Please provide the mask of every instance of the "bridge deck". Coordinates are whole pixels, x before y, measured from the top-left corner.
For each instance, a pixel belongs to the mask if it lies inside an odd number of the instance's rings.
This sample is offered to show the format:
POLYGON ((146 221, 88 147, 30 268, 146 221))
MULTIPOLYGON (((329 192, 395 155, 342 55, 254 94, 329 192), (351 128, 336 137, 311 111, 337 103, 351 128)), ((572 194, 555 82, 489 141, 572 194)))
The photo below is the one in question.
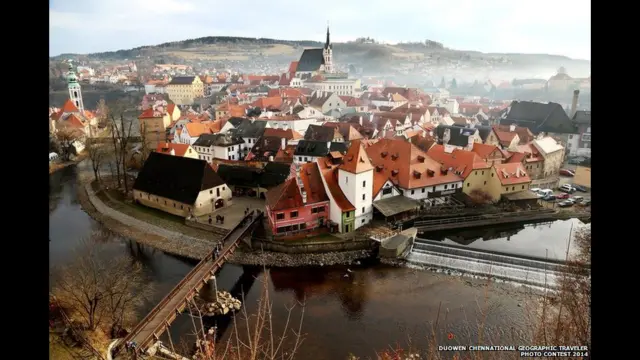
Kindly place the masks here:
POLYGON ((154 336, 159 337, 182 309, 186 306, 187 301, 204 285, 211 275, 217 271, 234 251, 243 235, 256 223, 262 219, 262 212, 256 217, 253 210, 237 225, 228 233, 222 241, 224 246, 218 257, 214 258, 215 249, 197 264, 185 277, 134 329, 119 345, 116 352, 120 352, 126 343, 132 341, 137 344, 136 352, 143 353, 155 342, 154 336))

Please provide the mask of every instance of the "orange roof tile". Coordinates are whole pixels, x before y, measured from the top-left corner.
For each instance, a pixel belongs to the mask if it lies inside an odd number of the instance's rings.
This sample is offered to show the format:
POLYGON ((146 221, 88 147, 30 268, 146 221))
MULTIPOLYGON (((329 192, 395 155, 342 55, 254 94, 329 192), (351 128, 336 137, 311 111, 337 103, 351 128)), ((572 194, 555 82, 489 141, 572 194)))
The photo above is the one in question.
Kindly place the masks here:
POLYGON ((485 144, 478 143, 474 143, 473 146, 472 151, 477 154, 481 158, 485 160, 489 159, 492 155, 497 156, 504 157, 503 153, 500 150, 497 146, 485 144))
POLYGON ((460 181, 461 177, 451 172, 443 173, 441 164, 431 158, 423 151, 409 142, 401 140, 381 139, 365 149, 377 171, 382 171, 395 184, 405 189, 411 189, 450 183, 460 181))
POLYGON ((451 153, 447 153, 442 145, 434 145, 426 154, 447 168, 452 168, 454 172, 464 178, 466 178, 473 170, 480 169, 487 169, 491 167, 479 156, 475 152, 456 149, 451 153))
POLYGON ((149 109, 144 110, 138 118, 140 119, 151 118, 158 118, 163 116, 164 114, 161 113, 153 110, 153 108, 149 108, 149 109))
POLYGON ((283 100, 281 97, 264 97, 258 99, 251 104, 255 107, 259 107, 261 109, 275 108, 279 108, 282 104, 283 100))
POLYGON ((493 130, 501 145, 504 146, 509 146, 511 142, 517 134, 516 131, 512 132, 507 129, 507 131, 504 130, 497 126, 492 126, 493 130))
POLYGON ((75 115, 77 114, 72 114, 66 118, 65 125, 67 125, 71 127, 79 128, 83 128, 85 126, 83 122, 75 115))
POLYGON ((269 190, 265 195, 266 199, 265 205, 272 211, 282 210, 296 208, 304 206, 304 203, 295 177, 293 177, 288 179, 283 183, 269 190))
POLYGON ((297 71, 298 63, 300 62, 296 61, 292 61, 290 64, 288 73, 295 73, 297 71))
POLYGON ((170 154, 171 150, 173 149, 176 156, 184 156, 190 145, 186 144, 171 143, 165 142, 161 142, 157 145, 156 152, 157 152, 165 154, 170 154))
POLYGON ((373 176, 373 183, 372 190, 373 198, 375 198, 378 194, 386 182, 389 180, 385 172, 381 171, 374 171, 373 176))
POLYGON ((71 99, 67 99, 62 108, 62 112, 65 113, 70 113, 79 112, 79 110, 76 106, 71 99))
POLYGON ((301 180, 306 193, 307 204, 328 201, 330 201, 326 193, 319 169, 317 163, 307 163, 300 166, 300 170, 299 171, 301 180))
POLYGON ((343 162, 340 166, 340 169, 356 174, 374 169, 369 159, 369 157, 363 146, 361 144, 360 140, 353 140, 350 145, 349 149, 343 158, 343 162))
POLYGON ((191 123, 189 123, 185 124, 185 127, 188 133, 191 137, 199 137, 201 134, 206 133, 211 133, 210 129, 209 128, 206 124, 189 122, 191 123))
POLYGON ((263 136, 267 137, 268 136, 272 136, 282 138, 284 138, 288 140, 297 140, 305 138, 298 132, 292 129, 288 129, 286 130, 282 129, 270 128, 265 128, 263 135, 263 136))
POLYGON ((332 165, 331 160, 327 157, 319 158, 316 161, 331 196, 336 204, 343 212, 356 210, 355 208, 346 197, 343 192, 338 183, 338 166, 332 165))
POLYGON ((288 145, 284 148, 286 149, 279 148, 274 158, 274 161, 277 162, 292 163, 294 158, 294 154, 296 147, 296 145, 288 145))
POLYGON ((512 163, 494 164, 494 168, 500 181, 502 185, 507 185, 528 183, 531 182, 531 179, 522 166, 522 164, 518 162, 512 163))

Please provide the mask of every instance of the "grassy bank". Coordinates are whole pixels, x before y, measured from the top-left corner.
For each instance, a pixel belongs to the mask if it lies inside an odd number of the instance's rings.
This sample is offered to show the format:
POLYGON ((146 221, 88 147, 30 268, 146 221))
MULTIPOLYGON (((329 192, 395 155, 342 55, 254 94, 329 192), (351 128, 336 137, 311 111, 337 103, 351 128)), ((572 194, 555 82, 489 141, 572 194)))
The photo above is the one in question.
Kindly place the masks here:
POLYGON ((72 160, 64 162, 60 162, 52 163, 49 164, 49 174, 53 174, 57 171, 72 165, 78 164, 87 158, 88 156, 87 152, 82 152, 72 160))

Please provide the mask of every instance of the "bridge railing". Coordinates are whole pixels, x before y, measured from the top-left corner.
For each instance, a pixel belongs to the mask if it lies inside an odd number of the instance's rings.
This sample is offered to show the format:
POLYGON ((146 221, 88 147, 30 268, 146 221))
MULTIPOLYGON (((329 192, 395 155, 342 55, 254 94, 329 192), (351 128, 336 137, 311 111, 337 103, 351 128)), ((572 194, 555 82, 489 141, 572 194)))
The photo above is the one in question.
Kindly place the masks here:
MULTIPOLYGON (((148 313, 119 345, 116 350, 116 353, 120 351, 122 346, 132 339, 160 310, 164 308, 166 304, 176 296, 184 287, 214 256, 215 248, 204 258, 160 301, 149 313, 148 313)), ((252 210, 237 224, 236 224, 222 240, 223 243, 235 233, 238 229, 243 228, 249 228, 256 221, 260 218, 262 214, 259 214, 254 221, 245 224, 246 219, 253 215, 254 211, 252 210)), ((232 246, 226 246, 219 255, 218 259, 222 258, 230 252, 232 246)), ((141 347, 150 339, 148 338, 138 345, 141 347)))
POLYGON ((480 220, 503 218, 522 217, 529 215, 556 213, 554 209, 547 209, 545 210, 529 210, 507 213, 503 213, 480 215, 452 218, 443 219, 439 220, 435 220, 415 221, 413 226, 420 227, 434 225, 465 222, 480 220))

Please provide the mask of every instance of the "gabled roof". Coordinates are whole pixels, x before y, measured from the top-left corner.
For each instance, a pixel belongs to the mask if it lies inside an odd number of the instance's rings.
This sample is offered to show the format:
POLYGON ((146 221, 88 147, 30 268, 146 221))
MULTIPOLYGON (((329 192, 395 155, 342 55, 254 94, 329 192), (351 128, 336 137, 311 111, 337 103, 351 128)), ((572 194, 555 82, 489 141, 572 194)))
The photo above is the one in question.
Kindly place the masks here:
POLYGON ((339 122, 326 122, 322 125, 324 126, 337 128, 340 133, 345 141, 359 140, 365 138, 355 128, 352 124, 339 122))
POLYGON ((319 202, 330 201, 326 193, 319 169, 317 163, 307 163, 300 166, 299 172, 301 181, 306 194, 307 204, 310 204, 319 202))
POLYGON ((269 162, 263 168, 259 168, 247 166, 236 166, 223 163, 219 164, 217 172, 220 177, 229 185, 247 187, 257 187, 270 188, 282 184, 291 174, 291 165, 283 163, 269 162))
POLYGON ((70 113, 79 112, 79 110, 76 106, 71 99, 67 99, 64 104, 61 110, 63 114, 64 113, 70 113))
POLYGON ((189 85, 193 83, 195 79, 195 76, 178 76, 180 77, 175 77, 170 81, 168 85, 189 85))
POLYGON ((544 156, 561 150, 565 148, 551 137, 548 136, 543 138, 534 140, 533 144, 544 156))
POLYGON ((251 156, 251 160, 269 161, 270 156, 275 156, 278 152, 282 145, 282 138, 277 136, 264 136, 264 135, 257 139, 250 151, 252 155, 251 156))
POLYGON ((495 153, 500 155, 500 157, 504 157, 503 154, 497 146, 485 144, 475 143, 473 145, 472 151, 478 155, 481 159, 487 160, 490 156, 490 155, 495 153))
POLYGON ((297 65, 296 72, 311 72, 318 71, 321 65, 325 65, 324 64, 323 48, 315 48, 313 49, 305 49, 303 52, 297 65))
POLYGON ((590 125, 591 123, 591 111, 589 111, 577 110, 572 119, 573 122, 577 124, 586 124, 590 125))
POLYGON ((469 142, 469 136, 473 136, 477 130, 474 128, 470 128, 455 126, 450 126, 441 124, 436 127, 435 132, 437 136, 439 143, 443 141, 446 130, 448 129, 450 137, 448 143, 448 144, 463 147, 467 146, 469 142))
POLYGON ((170 154, 171 150, 173 150, 176 157, 177 156, 184 156, 191 145, 187 144, 171 143, 165 142, 161 142, 157 145, 156 152, 164 154, 170 154))
POLYGON ((254 121, 247 119, 242 118, 242 119, 238 121, 233 120, 239 118, 232 118, 228 121, 230 121, 235 128, 228 131, 232 133, 232 134, 243 138, 258 138, 262 136, 265 130, 267 123, 266 121, 254 121))
POLYGON ((498 178, 502 185, 522 184, 531 182, 531 179, 527 173, 524 169, 521 163, 517 162, 512 163, 494 164, 494 168, 498 178))
POLYGON ((304 138, 305 140, 320 141, 324 141, 326 142, 338 140, 343 138, 338 129, 332 127, 328 127, 319 125, 309 125, 305 133, 304 138))
POLYGON ((513 131, 511 131, 511 125, 496 125, 492 128, 497 129, 503 132, 515 132, 518 136, 521 144, 525 144, 531 142, 535 137, 533 133, 531 132, 529 128, 515 125, 513 131))
POLYGON ((219 134, 204 134, 200 135, 196 141, 194 142, 193 146, 198 146, 205 147, 218 146, 225 147, 242 144, 245 142, 242 138, 233 136, 230 133, 224 134, 217 133, 219 134))
POLYGON ((299 156, 308 156, 319 157, 326 156, 329 152, 336 151, 343 153, 347 151, 346 143, 342 142, 331 142, 329 148, 326 141, 320 141, 300 140, 297 145, 295 150, 294 155, 299 156))
POLYGON ((375 171, 381 171, 395 184, 404 189, 411 189, 450 183, 454 182, 461 181, 460 177, 452 172, 445 173, 441 171, 441 164, 429 157, 426 153, 407 141, 386 139, 381 139, 365 149, 368 154, 375 171))
POLYGON ((512 132, 507 129, 507 131, 506 131, 498 126, 493 126, 494 133, 495 133, 497 138, 498 138, 500 145, 505 146, 509 146, 513 140, 518 134, 514 131, 512 132))
POLYGON ((270 128, 265 128, 264 131, 263 136, 270 137, 275 137, 284 138, 288 140, 298 140, 303 138, 303 136, 298 132, 290 128, 286 130, 282 129, 270 128))
POLYGON ((443 145, 434 145, 426 154, 441 164, 446 168, 452 168, 454 172, 463 178, 466 178, 473 170, 490 168, 490 166, 479 156, 475 152, 462 150, 457 149, 450 153, 446 152, 443 145))
POLYGON ((338 166, 332 162, 330 158, 326 157, 324 158, 318 158, 316 162, 321 173, 324 179, 324 182, 334 202, 343 212, 356 210, 355 208, 347 198, 338 183, 338 166))
POLYGON ((427 151, 433 146, 436 144, 436 140, 431 136, 427 134, 427 135, 423 136, 422 134, 417 134, 419 135, 414 136, 409 139, 410 142, 415 145, 421 150, 426 152, 427 151))
POLYGON ((532 133, 536 134, 540 132, 561 133, 576 133, 575 125, 571 121, 560 104, 551 102, 547 103, 543 103, 527 101, 513 101, 505 116, 500 122, 501 125, 508 125, 515 124, 529 128, 532 133))
POLYGON ((295 178, 290 178, 283 183, 269 190, 264 197, 266 198, 265 205, 272 211, 278 211, 282 210, 302 207, 305 205, 295 178))
POLYGON ((184 157, 167 155, 155 152, 151 152, 144 164, 134 184, 133 189, 173 200, 187 204, 194 204, 200 192, 209 189, 225 184, 224 182, 208 164, 207 162, 203 160, 184 157))
POLYGON ((343 158, 343 162, 340 166, 340 169, 351 173, 356 174, 368 171, 374 169, 365 150, 360 141, 361 140, 355 140, 351 142, 349 149, 343 158))

